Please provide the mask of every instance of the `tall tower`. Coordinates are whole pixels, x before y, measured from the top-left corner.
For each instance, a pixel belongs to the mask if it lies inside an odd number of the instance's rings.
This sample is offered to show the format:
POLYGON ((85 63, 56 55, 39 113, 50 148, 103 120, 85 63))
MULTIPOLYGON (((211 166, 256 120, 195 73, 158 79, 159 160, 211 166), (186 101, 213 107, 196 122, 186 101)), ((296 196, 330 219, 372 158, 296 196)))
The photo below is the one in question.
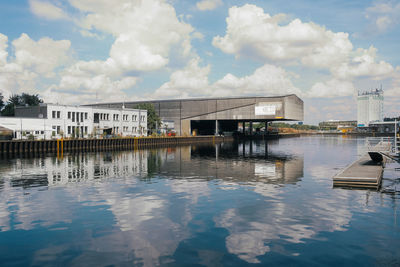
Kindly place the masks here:
POLYGON ((382 89, 377 89, 369 91, 363 92, 359 91, 357 101, 357 126, 362 127, 366 127, 371 122, 383 121, 383 102, 384 98, 382 89))

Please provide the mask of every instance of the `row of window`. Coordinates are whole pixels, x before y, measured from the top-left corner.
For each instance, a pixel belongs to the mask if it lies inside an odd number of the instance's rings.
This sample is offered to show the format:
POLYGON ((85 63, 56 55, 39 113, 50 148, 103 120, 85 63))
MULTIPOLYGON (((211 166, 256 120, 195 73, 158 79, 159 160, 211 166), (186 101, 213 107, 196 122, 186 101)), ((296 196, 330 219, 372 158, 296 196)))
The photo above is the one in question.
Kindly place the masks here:
POLYGON ((83 121, 88 119, 88 113, 86 112, 68 112, 67 118, 72 120, 72 122, 75 122, 75 118, 77 122, 83 122, 83 121))
POLYGON ((74 126, 68 126, 67 129, 68 136, 69 135, 73 134, 83 136, 85 133, 85 136, 88 132, 88 127, 86 126, 79 126, 81 127, 77 126, 76 127, 74 126))
MULTIPOLYGON (((104 113, 101 113, 99 114, 100 120, 109 120, 109 114, 104 113)), ((123 114, 122 116, 122 120, 125 121, 129 121, 129 115, 127 114, 123 114)), ((113 120, 115 121, 119 121, 119 114, 113 114, 113 120)), ((132 121, 137 121, 138 116, 136 115, 132 115, 132 121)), ((144 122, 146 116, 141 116, 141 121, 144 122)))
MULTIPOLYGON (((67 114, 67 118, 72 120, 72 122, 75 122, 75 120, 78 122, 83 122, 83 121, 88 119, 88 113, 86 112, 68 112, 67 114)), ((52 113, 52 118, 60 119, 61 117, 61 111, 57 111, 53 110, 52 113)))
MULTIPOLYGON (((67 118, 72 120, 72 122, 83 122, 83 121, 88 119, 88 113, 86 112, 68 112, 67 114, 67 118)), ((100 120, 109 120, 109 114, 105 113, 99 113, 99 116, 100 120)), ((61 111, 52 111, 52 118, 61 118, 61 111)), ((123 121, 129 121, 129 115, 123 113, 122 117, 123 121)), ((113 114, 113 120, 118 122, 119 118, 119 114, 113 114)), ((140 116, 140 121, 144 123, 146 116, 140 116)), ((137 121, 137 115, 132 115, 132 121, 137 121)))
MULTIPOLYGON (((32 134, 37 134, 35 135, 40 134, 44 134, 44 131, 33 131, 32 130, 32 134)), ((31 133, 30 131, 26 131, 25 133, 26 135, 30 135, 31 133)))

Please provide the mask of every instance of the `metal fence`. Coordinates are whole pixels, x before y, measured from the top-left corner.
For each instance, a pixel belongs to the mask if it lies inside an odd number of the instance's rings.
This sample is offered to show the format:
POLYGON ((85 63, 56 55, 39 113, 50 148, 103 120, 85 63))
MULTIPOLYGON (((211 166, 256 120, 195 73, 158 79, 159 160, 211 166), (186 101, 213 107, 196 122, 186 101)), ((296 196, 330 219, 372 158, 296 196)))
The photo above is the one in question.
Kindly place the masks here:
POLYGON ((395 138, 393 137, 368 137, 366 141, 366 146, 368 151, 372 151, 387 152, 396 153, 395 138))

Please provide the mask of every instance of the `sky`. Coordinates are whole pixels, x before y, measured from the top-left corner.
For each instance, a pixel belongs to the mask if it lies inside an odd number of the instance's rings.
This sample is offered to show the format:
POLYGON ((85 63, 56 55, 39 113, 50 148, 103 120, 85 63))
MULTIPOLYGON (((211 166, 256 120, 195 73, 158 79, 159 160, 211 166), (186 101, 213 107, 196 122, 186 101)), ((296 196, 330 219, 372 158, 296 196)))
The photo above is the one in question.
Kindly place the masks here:
POLYGON ((63 104, 83 104, 104 102, 207 97, 266 96, 296 94, 304 101, 305 123, 314 124, 326 120, 357 120, 356 97, 358 92, 382 87, 385 92, 384 116, 399 116, 400 95, 400 1, 296 0, 256 0, 252 1, 224 0, 0 0, 0 91, 6 99, 13 94, 25 93, 38 94, 47 102, 63 104))

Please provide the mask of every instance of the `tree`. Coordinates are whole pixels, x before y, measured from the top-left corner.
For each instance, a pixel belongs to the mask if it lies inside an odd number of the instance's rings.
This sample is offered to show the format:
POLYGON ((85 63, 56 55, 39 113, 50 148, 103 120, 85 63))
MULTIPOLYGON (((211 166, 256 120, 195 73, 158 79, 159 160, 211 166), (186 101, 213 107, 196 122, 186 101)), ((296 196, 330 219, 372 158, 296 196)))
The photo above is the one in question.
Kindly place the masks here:
POLYGON ((147 128, 152 132, 159 127, 160 127, 161 123, 161 119, 156 112, 153 104, 149 103, 142 103, 140 104, 139 104, 134 108, 147 110, 147 128))
POLYGON ((4 103, 4 99, 3 101, 4 98, 1 92, 0 94, 0 110, 2 110, 5 104, 4 103))
POLYGON ((14 116, 15 114, 15 108, 14 104, 10 103, 7 103, 3 109, 2 108, 1 115, 4 116, 14 116))
POLYGON ((43 100, 39 98, 38 94, 34 95, 26 94, 27 93, 22 93, 22 95, 15 94, 11 95, 6 104, 1 112, 1 115, 6 116, 14 116, 15 114, 15 107, 20 106, 37 106, 41 103, 43 103, 43 100))
POLYGON ((38 94, 34 95, 26 94, 27 93, 22 93, 21 97, 20 95, 21 104, 25 106, 37 106, 41 103, 43 103, 43 100, 39 98, 39 96, 38 94))

